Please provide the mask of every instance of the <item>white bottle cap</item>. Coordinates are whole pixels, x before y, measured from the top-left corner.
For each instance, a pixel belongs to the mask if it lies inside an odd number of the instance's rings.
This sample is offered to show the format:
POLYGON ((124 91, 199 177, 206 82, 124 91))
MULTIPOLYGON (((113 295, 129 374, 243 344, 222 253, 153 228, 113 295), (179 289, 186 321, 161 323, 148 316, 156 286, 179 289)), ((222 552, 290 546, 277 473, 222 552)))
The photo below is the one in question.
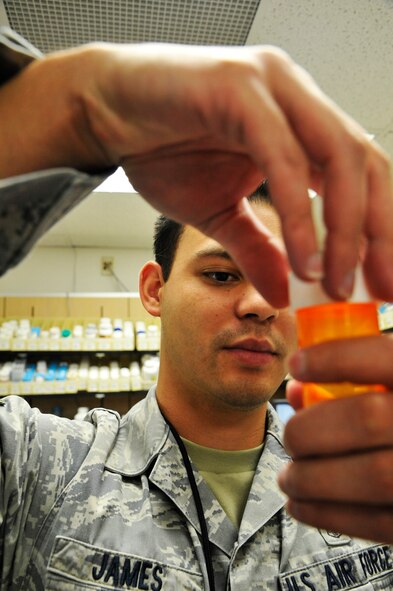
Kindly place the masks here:
MULTIPOLYGON (((319 281, 313 282, 303 281, 292 273, 289 275, 289 297, 291 307, 295 310, 301 308, 330 303, 335 301, 327 295, 319 281)), ((320 252, 323 253, 325 247, 326 231, 323 216, 323 199, 313 191, 309 189, 309 194, 311 201, 311 210, 317 241, 320 252)), ((362 303, 373 301, 374 298, 370 295, 365 282, 362 268, 359 264, 355 271, 354 286, 351 297, 347 301, 351 302, 362 303)))
MULTIPOLYGON (((334 302, 335 301, 326 294, 320 282, 308 282, 300 279, 292 273, 289 275, 289 290, 290 304, 293 310, 302 308, 334 302)), ((354 288, 351 296, 347 301, 351 302, 362 303, 373 301, 374 298, 370 295, 365 282, 362 268, 358 266, 355 272, 354 288)))

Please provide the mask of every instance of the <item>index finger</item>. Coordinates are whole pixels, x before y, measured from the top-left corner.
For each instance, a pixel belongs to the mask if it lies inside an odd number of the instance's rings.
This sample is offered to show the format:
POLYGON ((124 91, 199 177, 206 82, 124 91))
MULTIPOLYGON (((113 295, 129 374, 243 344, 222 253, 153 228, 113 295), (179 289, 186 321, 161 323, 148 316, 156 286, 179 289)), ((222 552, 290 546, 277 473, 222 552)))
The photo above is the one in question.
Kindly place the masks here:
POLYGON ((225 216, 220 216, 215 228, 209 228, 209 233, 225 247, 230 252, 232 257, 239 265, 248 278, 270 303, 279 309, 288 306, 288 287, 287 280, 288 268, 287 259, 281 242, 264 225, 256 215, 245 197, 233 208, 225 216))

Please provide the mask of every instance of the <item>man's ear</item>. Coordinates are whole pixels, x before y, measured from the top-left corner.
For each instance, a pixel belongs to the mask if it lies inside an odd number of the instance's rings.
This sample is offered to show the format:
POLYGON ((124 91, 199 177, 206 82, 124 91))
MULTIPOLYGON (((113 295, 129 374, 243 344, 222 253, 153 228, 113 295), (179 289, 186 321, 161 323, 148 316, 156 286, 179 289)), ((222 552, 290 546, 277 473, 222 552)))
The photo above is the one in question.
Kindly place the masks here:
POLYGON ((153 261, 148 261, 142 268, 139 275, 139 292, 142 303, 147 312, 151 315, 156 317, 160 317, 160 311, 161 304, 160 295, 160 291, 164 283, 161 266, 157 263, 153 261))

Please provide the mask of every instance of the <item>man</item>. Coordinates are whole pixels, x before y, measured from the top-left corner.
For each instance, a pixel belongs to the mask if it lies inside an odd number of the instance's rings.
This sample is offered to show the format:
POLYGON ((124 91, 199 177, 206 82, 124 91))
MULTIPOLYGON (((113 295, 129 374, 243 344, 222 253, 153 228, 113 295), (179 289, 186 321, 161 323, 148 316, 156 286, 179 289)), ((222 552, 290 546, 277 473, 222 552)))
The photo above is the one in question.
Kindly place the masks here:
MULTIPOLYGON (((378 571, 382 588, 390 588, 393 576, 391 550, 387 547, 380 548, 329 532, 321 532, 298 525, 282 510, 285 501, 274 484, 277 473, 288 460, 280 441, 280 429, 271 408, 267 413, 267 402, 286 375, 288 357, 296 348, 294 319, 291 311, 274 309, 256 292, 221 246, 188 226, 184 227, 164 219, 157 226, 155 245, 156 262, 147 263, 141 273, 140 292, 146 309, 155 316, 161 316, 162 336, 160 372, 156 392, 159 409, 184 440, 188 452, 198 471, 206 480, 211 490, 199 481, 199 488, 203 493, 205 515, 214 515, 213 523, 207 523, 211 537, 213 570, 220 588, 225 577, 235 589, 276 589, 278 576, 283 590, 354 588, 369 581, 371 586, 377 572, 366 572, 361 563, 382 551, 385 561, 378 571), (238 531, 230 530, 228 518, 238 531), (249 567, 243 571, 242 559, 249 567)), ((251 200, 254 211, 276 237, 280 235, 278 217, 265 198, 256 193, 251 200)), ((190 505, 191 492, 185 506, 190 505)))
MULTIPOLYGON (((86 588, 189 589, 278 590, 335 589, 343 581, 348 589, 368 583, 370 589, 390 589, 393 572, 393 558, 388 547, 363 543, 329 532, 315 530, 297 523, 283 510, 285 500, 276 483, 277 474, 289 460, 281 442, 281 428, 275 414, 266 404, 287 373, 287 358, 296 348, 296 333, 292 312, 273 308, 250 284, 220 244, 189 226, 184 227, 164 219, 157 228, 155 245, 157 261, 147 263, 140 273, 141 298, 147 310, 162 320, 161 364, 157 387, 121 421, 113 412, 96 409, 83 424, 40 414, 15 396, 3 400, 0 415, 2 439, 2 587, 12 589, 39 589, 86 588), (375 556, 379 559, 378 587, 374 587, 375 576, 362 567, 375 556)), ((255 198, 251 204, 255 213, 278 239, 280 222, 272 207, 255 198)))

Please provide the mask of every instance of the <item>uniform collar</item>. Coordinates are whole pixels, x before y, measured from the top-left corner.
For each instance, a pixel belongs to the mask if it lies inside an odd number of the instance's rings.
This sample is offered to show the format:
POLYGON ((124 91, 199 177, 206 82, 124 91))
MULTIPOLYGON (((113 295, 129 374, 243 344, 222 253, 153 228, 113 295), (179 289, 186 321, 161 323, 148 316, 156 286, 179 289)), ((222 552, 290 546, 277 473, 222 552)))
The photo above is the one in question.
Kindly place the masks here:
POLYGON ((160 411, 156 399, 154 386, 142 401, 135 405, 130 410, 123 418, 120 424, 117 440, 108 458, 105 467, 109 470, 130 477, 144 473, 162 450, 168 438, 169 429, 160 411))
MULTIPOLYGON (((163 449, 168 439, 169 429, 160 411, 156 398, 156 388, 152 387, 145 398, 131 409, 121 420, 117 439, 105 466, 108 470, 130 477, 143 473, 147 470, 163 449)), ((284 450, 282 441, 283 427, 276 413, 269 403, 267 418, 267 426, 262 460, 267 451, 277 457, 280 465, 290 459, 284 450)))
POLYGON ((280 512, 286 503, 286 498, 279 488, 277 480, 278 474, 290 460, 283 446, 283 426, 276 412, 270 404, 268 408, 264 446, 255 474, 243 516, 239 533, 239 545, 243 544, 254 535, 254 533, 265 525, 276 515, 277 520, 281 519, 280 512))

